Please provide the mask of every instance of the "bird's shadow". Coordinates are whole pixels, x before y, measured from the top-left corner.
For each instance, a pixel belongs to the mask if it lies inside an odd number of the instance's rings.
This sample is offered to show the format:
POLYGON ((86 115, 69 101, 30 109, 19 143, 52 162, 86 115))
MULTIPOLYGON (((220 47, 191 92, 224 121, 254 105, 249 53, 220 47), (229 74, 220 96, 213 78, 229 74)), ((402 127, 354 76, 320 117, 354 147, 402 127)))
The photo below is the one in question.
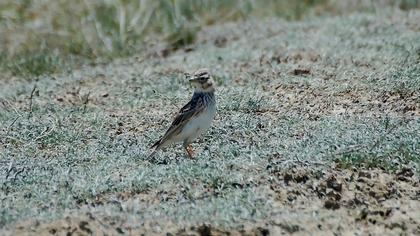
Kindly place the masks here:
POLYGON ((150 164, 159 165, 177 164, 186 161, 184 160, 195 161, 195 159, 193 159, 189 158, 186 154, 184 155, 177 155, 174 157, 168 157, 168 156, 163 154, 159 155, 158 154, 152 157, 146 158, 146 161, 150 163, 150 164))

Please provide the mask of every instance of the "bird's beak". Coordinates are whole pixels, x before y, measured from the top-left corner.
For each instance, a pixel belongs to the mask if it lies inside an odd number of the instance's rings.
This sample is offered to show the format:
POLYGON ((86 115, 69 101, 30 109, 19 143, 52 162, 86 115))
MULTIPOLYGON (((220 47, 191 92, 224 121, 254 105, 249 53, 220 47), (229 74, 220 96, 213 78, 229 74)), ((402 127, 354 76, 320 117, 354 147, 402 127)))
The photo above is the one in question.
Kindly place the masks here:
POLYGON ((190 83, 194 83, 198 81, 198 78, 194 77, 190 78, 189 81, 190 83))
POLYGON ((188 79, 189 82, 192 83, 197 81, 197 78, 193 77, 191 74, 187 73, 184 74, 186 79, 188 79))

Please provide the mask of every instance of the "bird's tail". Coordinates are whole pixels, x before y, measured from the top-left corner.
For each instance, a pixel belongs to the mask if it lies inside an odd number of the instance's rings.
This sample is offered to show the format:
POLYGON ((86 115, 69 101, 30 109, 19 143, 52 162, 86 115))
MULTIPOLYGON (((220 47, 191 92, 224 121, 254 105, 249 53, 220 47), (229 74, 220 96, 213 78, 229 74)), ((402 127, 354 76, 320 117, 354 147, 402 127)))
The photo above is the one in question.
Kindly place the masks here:
POLYGON ((151 147, 153 149, 154 147, 154 149, 151 154, 150 153, 148 157, 149 159, 153 157, 160 148, 161 139, 158 140, 158 141, 154 143, 151 147))
POLYGON ((159 144, 161 143, 161 139, 160 139, 154 143, 151 147, 152 148, 156 148, 157 149, 159 144))

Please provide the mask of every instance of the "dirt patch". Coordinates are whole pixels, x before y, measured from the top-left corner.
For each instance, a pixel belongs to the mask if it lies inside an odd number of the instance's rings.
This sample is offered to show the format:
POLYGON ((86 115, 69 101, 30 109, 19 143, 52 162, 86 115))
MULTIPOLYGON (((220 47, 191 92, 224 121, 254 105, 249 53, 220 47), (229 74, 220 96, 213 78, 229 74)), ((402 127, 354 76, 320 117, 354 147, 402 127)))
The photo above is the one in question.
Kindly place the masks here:
POLYGON ((333 220, 328 218, 333 216, 346 222, 339 227, 338 232, 352 232, 356 231, 376 234, 383 232, 394 234, 406 233, 411 234, 419 234, 419 213, 414 210, 419 208, 420 189, 418 180, 410 169, 404 169, 396 174, 388 174, 380 170, 350 170, 336 169, 320 172, 315 172, 311 170, 293 169, 285 173, 276 173, 276 177, 270 186, 276 197, 278 204, 301 209, 315 209, 319 217, 319 222, 301 222, 304 224, 293 224, 298 231, 330 231, 333 220))

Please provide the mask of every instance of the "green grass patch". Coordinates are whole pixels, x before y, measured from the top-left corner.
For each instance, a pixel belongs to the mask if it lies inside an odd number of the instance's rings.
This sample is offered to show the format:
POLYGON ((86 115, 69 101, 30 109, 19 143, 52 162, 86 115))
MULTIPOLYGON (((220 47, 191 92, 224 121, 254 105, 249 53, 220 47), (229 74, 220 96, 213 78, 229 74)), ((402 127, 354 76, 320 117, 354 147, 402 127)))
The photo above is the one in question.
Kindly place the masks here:
POLYGON ((37 76, 45 74, 52 74, 61 71, 66 68, 65 60, 61 56, 46 50, 41 51, 36 51, 32 52, 28 51, 20 53, 14 57, 10 57, 3 55, 0 60, 0 66, 11 73, 16 76, 28 77, 33 76, 37 76))
MULTIPOLYGON (((394 173, 408 167, 419 166, 420 162, 420 154, 415 150, 413 150, 406 146, 402 146, 397 149, 384 154, 380 155, 373 153, 357 151, 352 152, 341 155, 335 159, 336 162, 340 167, 352 169, 355 168, 379 168, 391 173, 394 173)), ((416 171, 420 174, 419 170, 416 171)))

